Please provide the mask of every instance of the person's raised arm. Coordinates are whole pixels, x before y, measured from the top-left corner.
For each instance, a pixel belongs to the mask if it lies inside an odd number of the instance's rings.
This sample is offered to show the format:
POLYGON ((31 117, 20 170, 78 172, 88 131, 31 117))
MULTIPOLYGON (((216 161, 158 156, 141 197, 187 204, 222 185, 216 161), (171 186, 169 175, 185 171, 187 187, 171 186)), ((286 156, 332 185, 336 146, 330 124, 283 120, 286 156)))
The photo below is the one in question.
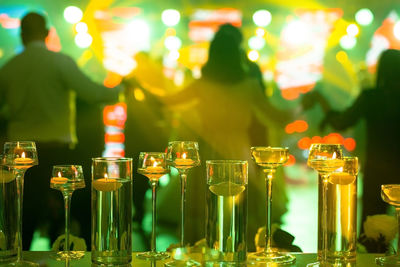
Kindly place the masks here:
POLYGON ((119 92, 123 90, 122 87, 108 88, 100 84, 94 82, 86 75, 82 72, 72 58, 64 56, 59 59, 58 65, 60 69, 61 77, 67 88, 76 91, 77 97, 89 103, 98 103, 111 104, 117 102, 118 98, 119 92))

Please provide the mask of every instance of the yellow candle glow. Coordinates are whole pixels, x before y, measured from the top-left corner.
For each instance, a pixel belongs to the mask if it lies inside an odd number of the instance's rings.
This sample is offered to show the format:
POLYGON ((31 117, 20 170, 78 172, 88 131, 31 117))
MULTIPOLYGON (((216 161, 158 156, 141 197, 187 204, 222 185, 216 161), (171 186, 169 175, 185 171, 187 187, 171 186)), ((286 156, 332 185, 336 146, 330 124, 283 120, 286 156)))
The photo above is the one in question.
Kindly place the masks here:
POLYGON ((162 173, 166 170, 161 166, 156 165, 159 163, 155 162, 154 161, 153 166, 149 166, 146 168, 146 172, 153 173, 162 173))
POLYGON ((95 189, 99 191, 108 192, 115 191, 119 189, 122 185, 122 183, 116 180, 118 179, 114 178, 108 178, 107 173, 106 175, 105 173, 104 178, 102 178, 94 180, 92 184, 95 189))
POLYGON ((32 158, 26 157, 25 156, 25 152, 22 152, 21 157, 19 158, 15 158, 14 160, 15 164, 21 164, 25 165, 32 164, 34 162, 32 158))
POLYGON ((182 166, 188 166, 193 165, 194 161, 191 159, 187 159, 186 156, 187 158, 185 151, 182 155, 182 158, 176 158, 175 161, 175 165, 182 166))
POLYGON ((61 172, 58 172, 58 177, 52 177, 51 179, 51 183, 56 184, 65 184, 68 180, 68 178, 62 177, 61 172))

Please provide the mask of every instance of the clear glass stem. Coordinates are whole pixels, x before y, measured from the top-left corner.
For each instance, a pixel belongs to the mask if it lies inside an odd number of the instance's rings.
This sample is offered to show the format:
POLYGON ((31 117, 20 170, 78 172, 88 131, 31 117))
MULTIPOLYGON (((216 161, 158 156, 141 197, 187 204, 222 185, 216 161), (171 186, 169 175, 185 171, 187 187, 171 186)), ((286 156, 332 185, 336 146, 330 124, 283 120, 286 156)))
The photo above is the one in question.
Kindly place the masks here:
POLYGON ((72 193, 71 191, 64 191, 63 193, 65 209, 65 235, 64 252, 65 252, 67 256, 69 253, 70 244, 69 240, 70 222, 70 208, 72 193))
POLYGON ((24 175, 25 171, 21 170, 14 170, 14 174, 16 177, 17 188, 18 200, 17 208, 18 228, 17 235, 18 245, 17 258, 17 262, 22 261, 22 219, 23 199, 24 179, 24 175))
POLYGON ((155 181, 151 181, 152 193, 152 226, 151 245, 151 252, 156 252, 156 190, 158 181, 156 179, 155 181))
POLYGON ((398 222, 398 233, 399 237, 398 235, 397 251, 396 253, 399 258, 400 258, 400 252, 399 254, 400 246, 400 207, 396 206, 395 209, 396 209, 396 213, 398 222))
POLYGON ((265 238, 266 242, 265 251, 266 253, 272 252, 272 244, 271 223, 271 219, 272 199, 272 181, 274 177, 276 170, 271 168, 266 168, 268 169, 264 169, 266 184, 266 197, 267 195, 266 202, 266 231, 265 238))
POLYGON ((185 170, 181 170, 183 171, 180 171, 181 185, 181 214, 180 241, 180 247, 184 247, 185 246, 184 239, 185 218, 185 214, 186 194, 186 190, 187 174, 185 170))
POLYGON ((327 206, 328 202, 327 197, 328 182, 329 174, 327 173, 323 173, 323 172, 319 174, 321 174, 322 181, 322 228, 321 232, 322 236, 321 260, 325 263, 327 258, 328 242, 328 233, 327 228, 328 224, 327 219, 327 206))

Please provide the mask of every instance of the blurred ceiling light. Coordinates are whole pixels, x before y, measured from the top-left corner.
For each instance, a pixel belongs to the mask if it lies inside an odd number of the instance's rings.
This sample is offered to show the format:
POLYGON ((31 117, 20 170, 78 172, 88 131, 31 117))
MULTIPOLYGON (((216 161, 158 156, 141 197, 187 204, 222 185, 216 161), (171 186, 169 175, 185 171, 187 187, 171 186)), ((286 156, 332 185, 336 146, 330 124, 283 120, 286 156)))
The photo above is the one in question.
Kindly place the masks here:
POLYGON ((77 46, 81 48, 85 48, 89 47, 92 43, 93 39, 92 36, 87 33, 78 33, 75 37, 75 42, 77 46))
POLYGON ((359 33, 359 29, 357 25, 353 23, 349 25, 348 26, 346 29, 347 34, 352 37, 354 37, 358 35, 359 33))
POLYGON ((393 29, 393 33, 396 39, 400 40, 400 20, 396 22, 393 29))
POLYGON ((372 23, 374 17, 372 11, 367 8, 362 8, 364 9, 361 9, 355 14, 355 18, 358 24, 365 26, 366 26, 372 23))
POLYGON ((167 49, 171 51, 173 50, 177 50, 181 48, 182 42, 179 37, 173 36, 169 36, 165 38, 164 44, 167 49))
POLYGON ((260 55, 258 51, 254 50, 250 50, 248 53, 248 57, 250 61, 256 62, 260 57, 260 55))
POLYGON ((178 24, 180 20, 180 12, 174 9, 167 9, 162 12, 162 14, 161 18, 163 23, 167 26, 172 27, 178 24))
POLYGON ((149 38, 150 34, 150 28, 147 22, 142 19, 135 19, 128 23, 126 29, 126 30, 130 36, 128 36, 128 38, 137 39, 145 39, 149 38))
POLYGON ((295 20, 291 22, 284 28, 283 37, 283 38, 286 42, 291 44, 300 45, 310 41, 310 37, 311 35, 310 30, 307 24, 299 20, 295 20))
POLYGON ((269 11, 265 10, 257 10, 253 15, 253 21, 256 25, 260 27, 264 27, 269 25, 272 19, 271 13, 269 11))
POLYGON ((266 43, 264 39, 264 38, 258 36, 254 36, 248 39, 248 45, 250 49, 258 50, 262 49, 265 45, 266 43))
POLYGON ((353 48, 356 45, 357 41, 355 37, 347 35, 344 35, 340 40, 340 46, 344 49, 349 50, 353 48))
POLYGON ((82 19, 83 15, 83 13, 81 9, 75 6, 68 6, 64 11, 64 17, 67 22, 73 24, 78 22, 82 19))
POLYGON ((86 33, 88 31, 88 27, 86 23, 84 22, 80 22, 75 25, 75 29, 77 33, 86 33))

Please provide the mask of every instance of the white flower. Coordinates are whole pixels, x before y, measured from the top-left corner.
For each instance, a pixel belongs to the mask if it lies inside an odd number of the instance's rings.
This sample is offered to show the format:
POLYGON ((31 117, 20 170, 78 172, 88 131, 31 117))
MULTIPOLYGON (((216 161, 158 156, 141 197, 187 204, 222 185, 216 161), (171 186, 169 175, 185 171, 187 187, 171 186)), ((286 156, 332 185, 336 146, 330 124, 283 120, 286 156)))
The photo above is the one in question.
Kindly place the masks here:
POLYGON ((379 215, 368 216, 364 224, 364 232, 366 237, 371 239, 378 240, 381 234, 385 238, 385 242, 388 243, 396 237, 397 231, 397 221, 394 217, 384 214, 377 214, 379 215))

